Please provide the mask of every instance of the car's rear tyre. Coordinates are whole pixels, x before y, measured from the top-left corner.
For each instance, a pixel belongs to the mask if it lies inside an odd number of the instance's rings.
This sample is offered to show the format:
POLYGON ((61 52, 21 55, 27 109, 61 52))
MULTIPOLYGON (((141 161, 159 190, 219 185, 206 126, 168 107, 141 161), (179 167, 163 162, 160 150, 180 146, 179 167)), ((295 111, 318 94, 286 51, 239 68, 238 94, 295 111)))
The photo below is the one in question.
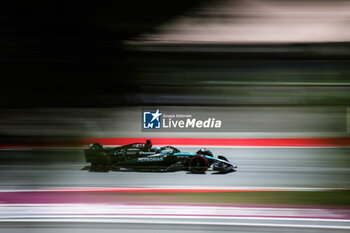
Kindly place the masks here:
POLYGON ((104 153, 98 153, 93 159, 91 163, 91 166, 90 171, 101 172, 107 172, 110 170, 111 166, 111 160, 109 156, 108 156, 104 153))
POLYGON ((208 168, 208 161, 204 156, 200 155, 196 155, 190 160, 189 165, 189 169, 192 173, 196 174, 200 174, 205 173, 205 172, 208 168))

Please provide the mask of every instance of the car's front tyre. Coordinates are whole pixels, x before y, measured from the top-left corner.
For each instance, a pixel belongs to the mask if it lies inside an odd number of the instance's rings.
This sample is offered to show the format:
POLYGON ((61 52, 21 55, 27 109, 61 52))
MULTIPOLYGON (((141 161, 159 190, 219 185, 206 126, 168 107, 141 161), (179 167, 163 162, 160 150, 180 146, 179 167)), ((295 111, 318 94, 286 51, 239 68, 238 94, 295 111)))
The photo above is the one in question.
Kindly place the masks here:
POLYGON ((208 161, 204 156, 200 155, 197 155, 192 158, 191 159, 189 163, 189 168, 190 172, 194 173, 195 174, 200 174, 205 173, 205 172, 208 168, 208 161))

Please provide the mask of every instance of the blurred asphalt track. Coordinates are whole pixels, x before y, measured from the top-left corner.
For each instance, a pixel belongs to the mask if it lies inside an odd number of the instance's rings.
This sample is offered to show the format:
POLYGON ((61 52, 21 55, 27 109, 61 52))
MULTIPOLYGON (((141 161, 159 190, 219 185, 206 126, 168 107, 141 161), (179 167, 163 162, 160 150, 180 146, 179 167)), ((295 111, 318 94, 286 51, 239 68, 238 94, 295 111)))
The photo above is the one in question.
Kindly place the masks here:
POLYGON ((222 225, 218 224, 208 225, 201 225, 202 221, 191 224, 183 224, 181 221, 176 224, 166 223, 161 224, 149 223, 113 223, 107 222, 97 223, 89 221, 88 222, 76 223, 70 221, 64 222, 25 222, 18 221, 6 223, 2 223, 0 226, 0 230, 10 233, 26 232, 29 233, 39 233, 43 232, 52 233, 59 233, 63 232, 68 233, 86 232, 86 233, 109 232, 117 233, 122 232, 141 232, 145 233, 166 232, 172 233, 179 232, 243 232, 284 232, 288 233, 295 232, 315 232, 319 233, 334 232, 344 233, 349 231, 349 228, 340 229, 330 227, 326 228, 318 227, 296 226, 280 227, 276 222, 276 226, 259 224, 248 226, 250 225, 244 226, 244 224, 232 225, 222 225))
POLYGON ((25 227, 27 232, 75 232, 84 230, 84 232, 95 232, 103 230, 109 232, 148 232, 152 231, 183 232, 197 231, 212 232, 222 231, 251 232, 261 232, 262 227, 267 232, 300 232, 304 231, 313 232, 344 232, 350 229, 350 222, 347 209, 294 208, 278 207, 255 207, 200 205, 136 205, 132 204, 126 205, 94 205, 70 204, 58 205, 53 204, 39 205, 28 204, 10 205, 0 205, 0 230, 6 230, 6 232, 19 232, 25 227))
MULTIPOLYGON (((82 169, 90 164, 85 163, 82 150, 75 149, 47 150, 14 150, 2 151, 3 156, 15 158, 18 156, 18 160, 8 165, 1 165, 0 174, 0 189, 29 189, 63 187, 193 187, 224 187, 228 188, 243 187, 310 187, 333 188, 350 188, 349 152, 350 148, 211 148, 207 147, 216 155, 225 155, 233 163, 238 165, 237 172, 221 175, 209 171, 202 175, 189 174, 185 171, 161 173, 143 172, 126 172, 112 171, 108 173, 97 173, 82 169), (36 158, 37 162, 33 160, 29 163, 20 160, 23 155, 36 158), (55 161, 49 160, 56 157, 55 161)), ((193 148, 187 147, 179 149, 188 152, 195 152, 199 147, 193 148)))

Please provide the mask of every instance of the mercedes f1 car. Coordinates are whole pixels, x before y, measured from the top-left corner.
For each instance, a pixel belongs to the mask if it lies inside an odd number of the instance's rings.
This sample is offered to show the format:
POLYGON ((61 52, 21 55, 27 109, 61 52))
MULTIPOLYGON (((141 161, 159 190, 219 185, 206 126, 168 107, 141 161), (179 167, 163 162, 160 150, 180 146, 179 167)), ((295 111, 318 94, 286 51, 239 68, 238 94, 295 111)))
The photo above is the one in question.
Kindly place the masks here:
POLYGON ((222 155, 215 156, 207 149, 203 148, 194 153, 185 153, 172 146, 152 147, 152 142, 148 139, 146 143, 135 143, 117 147, 104 147, 100 144, 96 143, 91 143, 84 151, 86 162, 91 162, 90 171, 100 171, 107 172, 111 170, 128 171, 168 171, 187 170, 193 173, 200 174, 206 172, 208 168, 211 168, 219 173, 226 173, 237 170, 237 166, 232 164, 222 155))

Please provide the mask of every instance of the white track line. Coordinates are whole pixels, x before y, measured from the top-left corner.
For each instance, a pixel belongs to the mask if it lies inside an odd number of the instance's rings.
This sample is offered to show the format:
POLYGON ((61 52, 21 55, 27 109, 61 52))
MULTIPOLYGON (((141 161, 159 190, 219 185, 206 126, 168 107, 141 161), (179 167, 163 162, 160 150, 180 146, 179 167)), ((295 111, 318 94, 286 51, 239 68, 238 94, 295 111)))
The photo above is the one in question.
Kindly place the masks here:
POLYGON ((91 219, 73 219, 69 217, 68 219, 56 219, 58 218, 52 219, 0 219, 0 223, 4 223, 13 222, 17 223, 22 222, 34 222, 39 223, 46 222, 53 223, 53 222, 62 223, 105 223, 138 224, 150 224, 173 225, 194 225, 217 226, 237 226, 260 227, 271 227, 292 228, 327 229, 350 230, 350 226, 341 226, 319 225, 310 225, 302 224, 304 225, 294 224, 256 223, 234 223, 230 222, 226 223, 217 222, 187 221, 150 221, 144 220, 114 219, 95 219, 97 218, 91 219))
POLYGON ((204 193, 207 190, 211 190, 220 192, 221 191, 233 192, 238 191, 274 191, 345 191, 350 189, 350 188, 320 188, 298 187, 236 187, 232 188, 232 186, 217 186, 219 187, 207 186, 192 187, 186 186, 151 186, 149 187, 91 187, 69 188, 63 188, 41 189, 10 189, 0 190, 0 192, 43 192, 105 192, 103 191, 109 192, 113 191, 118 192, 126 192, 131 191, 129 192, 138 191, 136 192, 148 191, 161 192, 165 190, 168 191, 187 190, 190 192, 192 191, 197 192, 203 190, 204 193))
POLYGON ((188 215, 180 216, 175 216, 159 215, 155 216, 143 215, 135 215, 137 216, 129 215, 83 215, 85 214, 77 215, 57 215, 54 214, 50 215, 21 215, 9 217, 0 217, 0 221, 12 220, 35 219, 42 219, 40 218, 49 219, 47 218, 54 219, 73 218, 94 219, 92 218, 103 219, 105 218, 110 219, 119 219, 117 218, 126 219, 143 219, 141 218, 150 219, 216 219, 237 220, 262 220, 285 221, 289 221, 312 222, 339 222, 350 223, 350 219, 332 219, 302 218, 266 217, 239 217, 217 216, 186 216, 188 215))

